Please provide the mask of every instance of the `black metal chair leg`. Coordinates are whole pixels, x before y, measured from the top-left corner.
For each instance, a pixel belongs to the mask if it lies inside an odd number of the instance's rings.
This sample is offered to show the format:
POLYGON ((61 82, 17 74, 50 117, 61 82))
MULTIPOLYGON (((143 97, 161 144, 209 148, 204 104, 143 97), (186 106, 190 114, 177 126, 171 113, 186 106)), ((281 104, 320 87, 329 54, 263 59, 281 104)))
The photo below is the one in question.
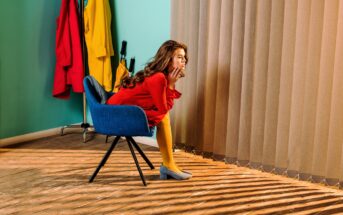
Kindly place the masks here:
POLYGON ((132 146, 130 141, 127 141, 128 144, 133 158, 134 158, 135 163, 140 175, 142 181, 144 186, 146 186, 146 184, 144 176, 138 162, 137 158, 135 154, 132 146))
POLYGON ((114 140, 112 144, 105 155, 104 156, 102 160, 101 161, 93 174, 89 180, 89 183, 93 182, 94 179, 102 167, 103 166, 104 166, 107 160, 111 154, 113 150, 118 142, 120 138, 120 136, 117 136, 114 140))
POLYGON ((109 142, 108 141, 108 139, 109 135, 106 135, 106 138, 105 143, 109 142))
POLYGON ((150 161, 146 156, 145 154, 138 145, 132 137, 126 137, 127 141, 130 141, 140 154, 152 170, 153 168, 154 170, 154 167, 152 163, 150 161))

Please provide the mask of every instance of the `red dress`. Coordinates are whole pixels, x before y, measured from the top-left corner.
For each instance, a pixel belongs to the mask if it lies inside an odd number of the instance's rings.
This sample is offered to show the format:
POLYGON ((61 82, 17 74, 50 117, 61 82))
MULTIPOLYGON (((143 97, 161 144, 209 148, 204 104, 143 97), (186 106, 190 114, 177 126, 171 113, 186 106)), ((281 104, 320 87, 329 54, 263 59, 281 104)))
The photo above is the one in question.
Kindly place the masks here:
POLYGON ((162 72, 158 72, 149 77, 146 77, 142 83, 138 83, 134 88, 121 88, 119 92, 110 97, 106 104, 119 105, 136 105, 141 107, 145 112, 150 126, 154 126, 161 122, 164 117, 167 113, 173 106, 174 100, 180 97, 181 93, 174 89, 174 91, 168 87, 168 82, 166 76, 162 72))
POLYGON ((53 96, 59 98, 65 99, 69 98, 70 92, 70 87, 72 86, 74 92, 82 93, 84 91, 83 84, 83 64, 81 43, 80 34, 80 29, 78 12, 77 5, 77 0, 62 0, 62 2, 59 16, 57 20, 56 45, 56 63, 54 79, 53 90, 53 96))

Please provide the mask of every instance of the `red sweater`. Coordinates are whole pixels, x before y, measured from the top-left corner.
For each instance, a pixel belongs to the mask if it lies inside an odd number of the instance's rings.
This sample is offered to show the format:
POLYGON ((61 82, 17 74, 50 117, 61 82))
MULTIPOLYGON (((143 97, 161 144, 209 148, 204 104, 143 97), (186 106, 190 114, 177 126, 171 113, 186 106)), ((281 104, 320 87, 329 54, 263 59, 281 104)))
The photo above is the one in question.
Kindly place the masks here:
POLYGON ((81 93, 84 91, 83 84, 83 64, 81 44, 80 33, 79 19, 77 7, 77 0, 62 0, 59 16, 57 20, 56 43, 56 63, 54 79, 53 90, 53 96, 58 98, 65 99, 69 98, 70 94, 70 89, 72 85, 72 87, 74 92, 81 93))
POLYGON ((119 92, 110 97, 106 104, 119 105, 136 105, 141 107, 145 112, 150 126, 154 126, 158 124, 172 107, 174 103, 173 101, 182 95, 177 90, 173 90, 168 87, 168 82, 165 75, 161 72, 158 72, 149 77, 146 77, 142 83, 138 83, 134 88, 121 88, 119 92))

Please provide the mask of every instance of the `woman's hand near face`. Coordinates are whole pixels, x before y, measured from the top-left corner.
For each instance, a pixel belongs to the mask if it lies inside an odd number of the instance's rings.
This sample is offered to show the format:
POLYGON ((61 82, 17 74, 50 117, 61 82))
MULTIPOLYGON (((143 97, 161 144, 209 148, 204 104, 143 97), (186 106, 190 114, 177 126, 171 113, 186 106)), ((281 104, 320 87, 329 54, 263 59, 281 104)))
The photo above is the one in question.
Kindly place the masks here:
POLYGON ((183 70, 177 67, 175 67, 168 75, 168 79, 169 87, 170 89, 174 89, 175 85, 175 84, 180 77, 182 77, 182 71, 180 70, 183 70))

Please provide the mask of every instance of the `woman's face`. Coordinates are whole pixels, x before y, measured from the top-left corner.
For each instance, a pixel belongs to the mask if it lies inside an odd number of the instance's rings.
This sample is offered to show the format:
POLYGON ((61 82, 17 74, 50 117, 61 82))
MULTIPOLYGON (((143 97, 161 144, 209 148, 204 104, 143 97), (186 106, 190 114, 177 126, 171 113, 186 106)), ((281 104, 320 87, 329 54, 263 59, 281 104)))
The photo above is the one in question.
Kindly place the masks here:
POLYGON ((174 54, 170 63, 169 64, 168 68, 168 72, 172 72, 175 68, 177 68, 181 69, 181 75, 184 76, 185 66, 186 68, 186 62, 185 53, 184 49, 180 48, 179 48, 174 51, 174 54))

